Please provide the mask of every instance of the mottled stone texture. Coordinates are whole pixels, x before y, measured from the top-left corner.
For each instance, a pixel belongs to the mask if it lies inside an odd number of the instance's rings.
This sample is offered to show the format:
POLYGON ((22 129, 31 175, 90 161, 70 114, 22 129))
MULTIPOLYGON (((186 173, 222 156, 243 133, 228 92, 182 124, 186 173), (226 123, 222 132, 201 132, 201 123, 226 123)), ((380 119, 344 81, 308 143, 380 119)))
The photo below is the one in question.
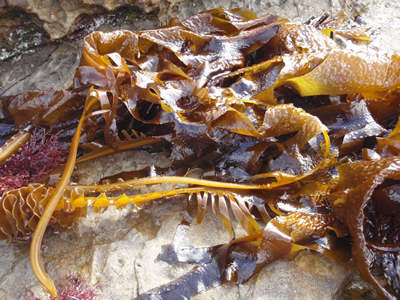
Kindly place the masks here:
POLYGON ((66 35, 74 25, 77 18, 81 15, 89 15, 103 13, 107 10, 110 11, 122 6, 134 5, 142 9, 147 13, 159 9, 161 5, 171 5, 180 0, 165 0, 163 4, 160 0, 77 0, 13 0, 11 1, 0 1, 0 8, 7 9, 10 7, 17 7, 24 10, 27 13, 34 14, 42 23, 44 28, 52 39, 57 39, 66 35))
MULTIPOLYGON (((175 16, 183 18, 205 9, 244 7, 251 9, 260 15, 267 12, 287 17, 296 21, 303 21, 327 11, 334 14, 343 9, 350 20, 359 15, 373 40, 372 46, 384 46, 395 50, 400 48, 400 38, 394 33, 399 31, 400 6, 396 1, 358 0, 349 1, 323 0, 319 1, 307 0, 270 1, 262 0, 200 0, 196 1, 134 0, 44 0, 0 0, 0 96, 44 89, 58 89, 70 86, 74 71, 79 62, 82 37, 92 30, 109 30, 117 28, 136 30, 156 27, 175 16), (123 7, 116 11, 106 12, 126 4, 133 4, 137 8, 123 7), (55 42, 51 39, 62 38, 55 42), (85 17, 81 14, 92 14, 85 17)), ((144 292, 175 279, 193 267, 186 264, 168 264, 158 259, 163 246, 171 243, 184 214, 184 206, 181 200, 157 201, 139 211, 131 207, 120 210, 112 208, 100 213, 89 212, 88 217, 82 219, 74 230, 60 232, 48 231, 44 240, 43 261, 51 276, 58 282, 71 273, 91 284, 98 284, 98 299, 132 299, 144 292)), ((293 261, 278 261, 265 268, 247 283, 239 286, 230 284, 218 287, 196 296, 196 299, 332 299, 338 288, 353 269, 316 254, 302 253, 293 261)), ((0 245, 0 299, 21 299, 28 288, 40 299, 48 299, 31 271, 28 258, 29 246, 24 244, 12 245, 2 241, 0 245)), ((168 162, 165 158, 135 150, 81 165, 74 173, 74 180, 88 183, 119 172, 143 168, 143 163, 165 167, 168 162)), ((182 246, 207 246, 227 242, 230 238, 220 222, 211 215, 207 215, 203 224, 192 226, 180 241, 182 246)))

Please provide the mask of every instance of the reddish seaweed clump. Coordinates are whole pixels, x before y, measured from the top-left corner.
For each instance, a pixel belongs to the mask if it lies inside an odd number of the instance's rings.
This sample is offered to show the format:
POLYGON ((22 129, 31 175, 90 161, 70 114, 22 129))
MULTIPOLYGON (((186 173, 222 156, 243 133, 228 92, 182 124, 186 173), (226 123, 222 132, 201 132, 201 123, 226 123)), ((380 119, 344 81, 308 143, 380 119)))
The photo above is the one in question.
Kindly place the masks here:
POLYGON ((84 283, 83 281, 76 277, 70 275, 66 278, 65 283, 61 284, 58 288, 58 294, 60 300, 68 300, 72 299, 87 300, 93 300, 97 294, 96 293, 96 286, 92 286, 84 283))
MULTIPOLYGON (((58 289, 59 300, 70 300, 74 299, 79 300, 93 300, 97 295, 96 290, 97 286, 89 285, 85 283, 77 277, 70 275, 65 278, 65 281, 58 286, 57 291, 58 289)), ((24 300, 39 300, 31 290, 28 290, 25 296, 24 295, 24 300)))
POLYGON ((67 151, 67 145, 59 140, 60 133, 55 134, 48 130, 42 129, 35 129, 30 138, 25 144, 2 165, 0 165, 0 196, 7 191, 25 186, 31 183, 37 183, 52 171, 64 163, 67 151))

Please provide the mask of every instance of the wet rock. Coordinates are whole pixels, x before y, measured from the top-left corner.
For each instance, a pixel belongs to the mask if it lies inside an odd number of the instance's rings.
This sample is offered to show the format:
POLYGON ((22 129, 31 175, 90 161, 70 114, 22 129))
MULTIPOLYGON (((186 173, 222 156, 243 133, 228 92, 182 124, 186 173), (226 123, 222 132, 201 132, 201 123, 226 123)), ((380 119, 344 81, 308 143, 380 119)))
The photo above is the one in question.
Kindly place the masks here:
POLYGON ((370 300, 377 299, 377 295, 372 286, 362 280, 358 271, 355 271, 349 275, 343 283, 341 287, 339 287, 335 295, 334 299, 339 300, 344 300, 361 299, 370 300))
MULTIPOLYGON (((219 220, 211 214, 207 215, 202 224, 189 226, 183 232, 180 228, 185 212, 183 199, 158 201, 140 210, 130 207, 120 210, 112 208, 100 213, 90 212, 88 216, 80 221, 75 231, 64 231, 58 234, 53 231, 49 231, 44 241, 43 258, 47 270, 57 284, 64 281, 67 275, 72 274, 93 285, 97 285, 98 299, 133 299, 143 293, 173 281, 191 270, 195 265, 184 263, 169 263, 159 258, 164 248, 172 243, 177 247, 198 247, 215 245, 229 241, 230 237, 219 220)), ((305 258, 299 259, 300 263, 281 261, 272 264, 261 271, 259 275, 242 285, 229 284, 217 287, 194 297, 194 299, 219 299, 223 294, 226 299, 316 299, 330 299, 335 290, 341 284, 346 273, 337 263, 314 254, 305 254, 305 258), (312 270, 304 267, 304 265, 313 265, 312 270)), ((1 255, 0 263, 4 268, 0 290, 4 292, 2 299, 19 299, 25 292, 24 287, 33 291, 36 297, 46 299, 29 267, 28 246, 22 247, 18 256, 15 246, 2 244, 1 253, 9 252, 8 256, 1 255)))
MULTIPOLYGON (((372 38, 371 46, 386 47, 396 50, 400 50, 400 40, 394 39, 392 33, 400 30, 399 14, 398 4, 387 1, 382 2, 374 0, 365 1, 367 7, 361 17, 356 13, 361 10, 352 7, 359 7, 356 0, 342 3, 337 0, 326 0, 317 2, 309 0, 298 1, 221 0, 216 2, 209 0, 193 1, 169 1, 154 2, 161 3, 159 15, 153 13, 147 14, 142 10, 131 6, 127 6, 102 14, 80 15, 74 26, 74 32, 56 42, 51 42, 49 37, 42 27, 42 23, 35 17, 19 11, 8 11, 0 16, 0 32, 0 50, 0 96, 12 95, 28 91, 53 88, 58 89, 68 87, 71 83, 75 68, 79 61, 82 40, 84 36, 94 30, 111 30, 116 28, 132 30, 139 30, 153 28, 163 24, 173 17, 185 18, 202 10, 220 7, 228 8, 245 7, 260 14, 269 13, 284 16, 296 21, 303 22, 313 16, 318 18, 325 10, 333 15, 344 9, 347 13, 350 20, 356 19, 372 38), (11 34, 20 38, 15 38, 11 44, 7 40, 11 34), (31 31, 34 37, 29 38, 23 33, 31 31)), ((352 21, 349 26, 359 25, 352 21)))
POLYGON ((314 266, 312 270, 299 267, 294 262, 284 261, 277 261, 264 268, 257 277, 254 286, 249 296, 253 299, 331 299, 345 277, 346 273, 344 266, 339 266, 337 262, 331 261, 316 254, 307 254, 308 257, 299 258, 300 260, 305 259, 307 264, 311 263, 314 266), (325 272, 326 264, 328 264, 332 273, 320 274, 325 272))
POLYGON ((145 151, 130 151, 128 152, 121 152, 109 157, 103 157, 96 160, 82 163, 80 168, 77 169, 73 176, 72 180, 84 184, 93 184, 99 182, 99 180, 122 172, 127 172, 137 170, 141 170, 147 167, 156 165, 161 168, 166 168, 170 166, 170 162, 166 156, 149 153, 145 151), (94 169, 98 171, 95 173, 91 172, 94 169))
POLYGON ((234 300, 235 299, 239 300, 244 299, 242 300, 248 299, 250 298, 247 298, 241 297, 239 286, 232 284, 225 284, 227 285, 220 286, 197 295, 196 295, 190 299, 195 300, 220 300, 221 298, 234 300))
POLYGON ((159 21, 154 14, 145 14, 136 8, 131 7, 116 10, 106 14, 82 18, 74 33, 63 39, 52 42, 44 31, 40 31, 31 16, 24 13, 19 10, 0 15, 0 96, 13 95, 29 91, 67 88, 72 84, 72 80, 75 70, 79 63, 83 37, 95 30, 111 30, 117 28, 131 30, 136 30, 156 27, 159 21), (21 33, 29 32, 33 31, 36 37, 39 31, 41 39, 36 40, 21 33), (9 44, 10 35, 20 37, 13 42, 9 44), (3 27, 7 30, 3 35, 1 31, 3 27), (36 28, 34 32, 30 27, 36 28))
POLYGON ((25 288, 21 289, 21 284, 27 287, 29 287, 35 280, 33 273, 28 271, 30 269, 29 254, 29 249, 22 245, 11 245, 7 244, 3 241, 1 241, 0 246, 1 257, 0 258, 0 265, 2 270, 2 274, 0 278, 0 299, 20 299, 27 291, 25 288))
MULTIPOLYGON (((148 13, 155 10, 160 7, 160 1, 144 0, 131 1, 125 0, 77 0, 73 1, 65 0, 46 0, 42 1, 30 0, 19 0, 0 4, 0 8, 4 10, 8 9, 8 7, 17 7, 28 13, 36 15, 38 19, 42 22, 42 26, 53 40, 63 37, 69 32, 73 31, 78 17, 82 15, 90 15, 102 13, 132 4, 144 10, 144 12, 148 13)), ((167 3, 171 2, 173 3, 176 1, 166 1, 167 3)))
POLYGON ((95 246, 93 250, 93 258, 90 275, 90 282, 99 284, 98 292, 104 295, 109 295, 107 299, 132 299, 136 297, 140 282, 137 277, 137 271, 138 267, 137 258, 143 250, 146 239, 142 234, 133 228, 124 238, 113 243, 95 246), (122 288, 116 289, 115 282, 117 281, 122 288))
POLYGON ((0 8, 0 61, 2 61, 49 42, 49 37, 43 28, 35 21, 34 17, 30 16, 22 11, 23 10, 13 9, 2 13, 0 8))
POLYGON ((24 91, 45 90, 50 88, 57 89, 67 88, 72 82, 72 78, 80 59, 80 44, 76 43, 64 43, 62 44, 49 44, 42 47, 39 52, 35 51, 21 56, 17 56, 2 63, 3 68, 0 69, 0 95, 12 95, 20 93, 24 91))

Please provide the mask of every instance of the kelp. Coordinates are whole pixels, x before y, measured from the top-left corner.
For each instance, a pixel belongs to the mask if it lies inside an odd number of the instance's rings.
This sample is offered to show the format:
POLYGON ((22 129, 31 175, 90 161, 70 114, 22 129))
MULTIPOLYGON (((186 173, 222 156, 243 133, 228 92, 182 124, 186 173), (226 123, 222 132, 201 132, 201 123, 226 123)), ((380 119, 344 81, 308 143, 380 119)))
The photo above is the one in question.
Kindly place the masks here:
POLYGON ((336 214, 347 226, 353 241, 353 257, 363 278, 373 285, 381 296, 390 299, 396 299, 399 294, 399 275, 395 269, 398 263, 399 239, 399 225, 396 220, 398 216, 398 196, 397 192, 400 167, 400 161, 398 157, 392 157, 371 161, 363 161, 345 164, 339 166, 340 181, 329 197, 336 214))
POLYGON ((400 58, 397 54, 389 54, 367 50, 350 51, 332 51, 321 64, 310 72, 304 75, 294 78, 289 79, 288 83, 292 85, 302 96, 321 95, 325 95, 360 94, 368 98, 375 98, 386 97, 395 92, 399 84, 400 58), (358 72, 349 71, 355 68, 358 72))
POLYGON ((213 9, 191 17, 183 21, 173 20, 163 28, 133 32, 122 30, 92 33, 84 39, 81 61, 70 88, 57 91, 51 90, 6 97, 2 99, 1 139, 9 138, 0 148, 0 168, 15 158, 22 144, 28 145, 35 128, 51 128, 65 142, 70 142, 69 156, 62 169, 54 167, 54 172, 62 173, 60 181, 54 187, 39 177, 25 186, 3 192, 0 201, 0 237, 12 241, 31 240, 31 261, 34 272, 53 297, 58 297, 54 285, 41 265, 39 248, 47 225, 71 228, 76 219, 84 215, 88 207, 105 208, 111 206, 142 205, 155 199, 179 197, 198 210, 193 216, 200 224, 209 208, 219 218, 233 237, 229 243, 200 250, 208 254, 193 271, 169 285, 147 292, 141 297, 189 297, 203 290, 185 289, 185 285, 208 288, 227 281, 243 283, 268 263, 281 258, 292 259, 300 250, 315 251, 342 261, 350 259, 346 249, 337 247, 338 241, 351 237, 353 258, 364 279, 373 285, 382 296, 389 298, 399 296, 398 256, 400 252, 398 232, 398 168, 399 110, 398 87, 399 60, 397 54, 363 48, 363 34, 347 33, 348 44, 336 43, 333 32, 346 39, 346 33, 335 25, 338 20, 325 23, 327 15, 309 24, 292 24, 285 19, 270 15, 259 17, 244 9, 231 10, 213 9), (148 151, 167 153, 172 167, 156 176, 135 178, 141 172, 123 173, 124 179, 109 178, 98 184, 86 185, 69 182, 75 165, 103 156, 140 147, 148 151), (170 182, 180 186, 142 194, 135 188, 170 182), (238 238, 233 231, 233 221, 239 222, 249 235, 238 238), (190 176, 191 170, 197 170, 201 177, 190 176))
POLYGON ((319 119, 324 120, 324 124, 328 127, 331 140, 334 145, 339 147, 339 155, 342 156, 348 153, 355 152, 356 149, 360 150, 361 149, 366 138, 375 136, 376 137, 383 136, 387 131, 384 127, 377 122, 368 107, 366 102, 363 98, 362 100, 345 103, 334 104, 322 106, 311 111, 313 115, 317 116, 319 119))

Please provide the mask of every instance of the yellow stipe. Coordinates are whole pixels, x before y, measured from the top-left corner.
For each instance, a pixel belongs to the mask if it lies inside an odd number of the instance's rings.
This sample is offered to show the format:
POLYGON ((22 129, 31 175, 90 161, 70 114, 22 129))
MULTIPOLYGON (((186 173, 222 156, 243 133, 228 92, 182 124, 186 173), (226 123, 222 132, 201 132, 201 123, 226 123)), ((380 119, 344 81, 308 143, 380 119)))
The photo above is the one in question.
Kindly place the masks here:
POLYGON ((124 194, 117 200, 117 204, 114 204, 118 207, 127 205, 131 203, 132 203, 132 201, 130 197, 129 197, 125 194, 124 194))
POLYGON ((333 206, 344 205, 346 202, 346 198, 344 197, 340 198, 339 198, 335 200, 333 204, 335 205, 333 206))
POLYGON ((259 174, 252 177, 252 180, 266 178, 274 178, 278 181, 269 185, 275 187, 293 183, 311 175, 320 169, 324 166, 329 156, 330 148, 330 140, 327 130, 322 132, 324 138, 324 142, 325 146, 324 151, 323 158, 314 169, 301 175, 295 175, 279 171, 268 173, 259 174))
POLYGON ((130 180, 124 182, 105 185, 82 185, 76 186, 80 189, 89 191, 108 192, 115 191, 136 186, 157 184, 164 183, 178 183, 194 185, 206 186, 214 188, 219 188, 245 190, 270 189, 280 186, 289 184, 297 181, 303 179, 303 178, 312 174, 324 165, 325 161, 323 160, 329 156, 330 142, 326 131, 323 132, 325 143, 324 159, 311 171, 302 175, 297 176, 279 171, 254 176, 253 178, 277 178, 276 182, 265 184, 243 184, 224 182, 179 176, 170 176, 148 177, 130 180))
MULTIPOLYGON (((41 263, 40 256, 40 252, 43 236, 54 211, 58 205, 58 203, 64 192, 64 190, 68 183, 72 174, 76 160, 76 155, 79 143, 80 135, 86 115, 86 113, 97 100, 96 97, 88 96, 84 109, 71 143, 70 150, 63 174, 59 182, 44 210, 32 237, 32 240, 30 250, 30 259, 33 272, 41 283, 46 287, 52 298, 58 299, 57 291, 53 282, 44 269, 41 263)), ((92 87, 88 94, 90 95, 93 89, 92 87)))
POLYGON ((333 28, 327 28, 320 30, 320 32, 329 37, 331 37, 331 34, 332 32, 335 33, 335 29, 333 28))
POLYGON ((106 146, 103 148, 95 152, 84 155, 77 160, 77 163, 82 163, 82 162, 97 158, 108 155, 113 153, 120 152, 136 148, 147 145, 153 144, 160 141, 160 139, 158 138, 148 137, 150 138, 146 138, 138 140, 126 141, 114 148, 110 146, 106 146))
MULTIPOLYGON (((176 196, 184 194, 197 194, 201 192, 210 193, 214 193, 220 196, 225 195, 227 191, 198 187, 191 188, 183 188, 158 192, 134 195, 128 195, 124 194, 116 197, 107 197, 105 193, 103 193, 96 197, 85 197, 82 195, 74 199, 70 200, 72 210, 79 208, 91 207, 98 208, 105 208, 112 205, 116 206, 118 208, 125 206, 129 204, 134 204, 139 206, 149 201, 165 198, 165 197, 176 196)), ((241 224, 250 234, 254 234, 262 232, 257 222, 249 216, 249 218, 238 220, 241 224)), ((221 220, 223 224, 231 235, 232 233, 232 229, 230 219, 221 214, 220 213, 221 220)), ((227 197, 231 201, 235 201, 235 197, 227 197)), ((245 211, 244 215, 248 215, 245 211)))
POLYGON ((298 244, 292 243, 291 246, 290 250, 287 256, 288 256, 289 259, 293 259, 300 251, 304 250, 309 249, 309 247, 300 245, 298 244))
POLYGON ((231 241, 231 245, 238 244, 236 243, 249 242, 261 242, 261 238, 262 238, 263 231, 262 231, 249 235, 239 238, 235 239, 231 241))
POLYGON ((10 138, 4 145, 0 147, 0 164, 1 164, 9 157, 13 154, 25 143, 29 140, 31 134, 28 130, 24 130, 19 132, 10 138))
POLYGON ((203 179, 178 176, 168 176, 148 177, 136 179, 105 185, 80 185, 76 187, 84 191, 106 192, 110 192, 142 185, 150 185, 164 183, 179 183, 193 185, 205 186, 213 188, 220 188, 238 190, 260 190, 271 189, 296 182, 306 177, 311 175, 324 166, 329 156, 330 148, 330 140, 327 131, 323 131, 324 143, 325 144, 324 157, 314 169, 302 175, 294 175, 279 171, 261 174, 255 176, 251 179, 268 178, 275 178, 276 182, 265 184, 242 184, 216 181, 203 179))
POLYGON ((203 192, 209 192, 211 190, 199 187, 193 188, 185 188, 163 191, 159 192, 149 193, 134 195, 128 195, 124 194, 120 196, 114 197, 107 197, 105 193, 103 193, 96 197, 91 197, 93 196, 86 197, 82 195, 77 198, 70 200, 71 204, 71 209, 74 210, 78 208, 91 207, 100 208, 104 208, 113 205, 117 207, 121 207, 129 204, 142 205, 146 202, 153 200, 176 195, 203 192))
POLYGON ((335 249, 331 250, 322 246, 318 244, 310 244, 306 246, 302 246, 298 245, 297 246, 317 252, 323 255, 324 256, 343 263, 348 263, 351 257, 346 252, 345 254, 344 249, 338 250, 340 249, 335 249))
POLYGON ((87 204, 87 199, 82 195, 72 201, 71 204, 71 209, 73 212, 76 208, 85 207, 87 204))
POLYGON ((277 209, 273 204, 274 203, 268 203, 268 206, 272 212, 273 212, 278 216, 283 216, 284 214, 284 213, 277 209))
POLYGON ((205 186, 214 188, 237 189, 242 190, 253 189, 251 190, 260 189, 269 189, 281 185, 277 183, 265 184, 253 185, 255 184, 241 184, 222 182, 188 177, 178 176, 160 176, 158 177, 148 177, 137 179, 129 180, 124 182, 105 185, 78 185, 79 189, 90 191, 105 192, 109 192, 132 187, 137 186, 146 185, 150 185, 164 183, 177 183, 195 185, 205 186))
POLYGON ((246 219, 242 220, 244 222, 241 222, 243 227, 244 228, 248 228, 248 234, 256 234, 263 231, 258 224, 255 219, 251 217, 251 215, 246 214, 246 216, 249 216, 246 219), (248 226, 244 226, 247 222, 248 224, 248 226))
POLYGON ((220 215, 220 218, 224 226, 228 232, 231 237, 233 236, 233 232, 231 223, 229 219, 222 215, 220 215))

